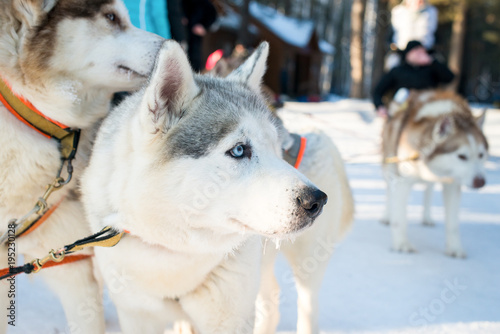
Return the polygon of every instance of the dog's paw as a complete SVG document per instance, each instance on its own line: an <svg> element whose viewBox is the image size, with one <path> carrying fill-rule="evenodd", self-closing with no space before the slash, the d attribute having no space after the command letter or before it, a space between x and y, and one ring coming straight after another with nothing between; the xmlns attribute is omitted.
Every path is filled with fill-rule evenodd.
<svg viewBox="0 0 500 334"><path fill-rule="evenodd" d="M174 329L173 333L178 334L195 334L195 330L194 329L188 321L182 320L178 320L180 321L176 321L174 325Z"/></svg>
<svg viewBox="0 0 500 334"><path fill-rule="evenodd" d="M431 227L435 227L436 225L436 223L434 221L430 220L423 220L422 224L424 225L422 226Z"/></svg>
<svg viewBox="0 0 500 334"><path fill-rule="evenodd" d="M456 247L452 248L450 247L446 250L445 254L449 256L454 258L465 259L467 256L466 252L460 247Z"/></svg>
<svg viewBox="0 0 500 334"><path fill-rule="evenodd" d="M395 243L393 246L393 251L403 253L416 253L416 249L407 241L403 242Z"/></svg>

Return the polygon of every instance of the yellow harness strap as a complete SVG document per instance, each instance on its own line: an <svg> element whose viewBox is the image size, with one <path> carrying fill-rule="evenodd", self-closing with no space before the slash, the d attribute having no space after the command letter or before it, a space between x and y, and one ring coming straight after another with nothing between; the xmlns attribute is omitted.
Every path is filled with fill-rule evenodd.
<svg viewBox="0 0 500 334"><path fill-rule="evenodd" d="M409 156L410 157L404 158L402 159L396 156L384 158L384 164L393 164L410 161L415 161L419 159L420 157L419 153L417 152L416 152Z"/></svg>
<svg viewBox="0 0 500 334"><path fill-rule="evenodd" d="M14 94L6 82L0 79L0 100L11 113L21 121L47 138L54 138L60 142L60 149L62 158L68 160L73 159L77 148L80 132L80 130L72 130L67 126L51 119L44 115L34 107L31 103L20 96Z"/></svg>
<svg viewBox="0 0 500 334"><path fill-rule="evenodd" d="M0 77L0 102L17 118L22 122L42 135L47 138L53 138L60 143L60 150L62 161L61 168L53 182L47 186L47 189L43 196L38 200L33 209L19 220L14 219L8 223L16 224L15 233L16 238L24 233L30 232L43 223L59 204L50 209L47 204L48 198L53 191L59 189L70 181L73 170L71 162L75 157L80 135L80 129L74 130L63 124L51 119L44 115L25 98L14 93L8 83ZM65 181L61 176L61 171L66 163L67 167L68 176ZM8 230L4 235L0 236L0 244L4 243L8 237Z"/></svg>
<svg viewBox="0 0 500 334"><path fill-rule="evenodd" d="M88 255L74 255L66 257L67 255L88 247L114 247L121 239L125 232L120 232L106 225L100 232L79 240L71 244L63 247L57 251L51 250L48 255L40 259L36 259L21 266L5 268L0 270L0 280L4 279L23 273L29 274L38 272L45 266L46 268L57 265L56 263L63 264L70 263L88 258Z"/></svg>

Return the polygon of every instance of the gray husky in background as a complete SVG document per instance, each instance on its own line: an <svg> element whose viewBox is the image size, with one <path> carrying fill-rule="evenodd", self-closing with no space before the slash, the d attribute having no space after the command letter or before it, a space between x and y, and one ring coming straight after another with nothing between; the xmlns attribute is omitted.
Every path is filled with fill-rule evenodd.
<svg viewBox="0 0 500 334"><path fill-rule="evenodd" d="M169 40L163 44L147 87L128 98L105 120L98 134L89 166L83 178L84 203L94 232L107 225L131 232L116 246L109 249L96 249L96 259L108 287L115 286L117 271L127 277L126 288L118 291L110 287L111 297L116 305L123 333L162 333L169 322L180 319L188 320L199 333L253 333L255 302L259 286L259 272L262 250L261 236L280 239L293 236L313 223L326 202L327 196L281 158L280 127L260 95L260 85L268 53L268 43L263 43L247 61L231 75L224 79L194 74L180 45Z"/></svg>

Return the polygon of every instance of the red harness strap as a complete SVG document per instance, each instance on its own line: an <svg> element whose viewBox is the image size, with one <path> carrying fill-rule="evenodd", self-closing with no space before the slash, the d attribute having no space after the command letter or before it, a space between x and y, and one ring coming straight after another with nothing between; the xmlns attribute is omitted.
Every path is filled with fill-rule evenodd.
<svg viewBox="0 0 500 334"><path fill-rule="evenodd" d="M17 237L24 236L25 236L32 232L36 229L50 217L62 202L64 200L64 196L60 201L55 204L40 217L26 230L18 235Z"/></svg>
<svg viewBox="0 0 500 334"><path fill-rule="evenodd" d="M65 256L63 260L59 262L49 262L43 265L44 266L38 269L44 269L52 267L79 261L82 260L92 257L93 255L82 254L78 254L76 255L71 255ZM35 270L37 269L36 267Z"/></svg>
<svg viewBox="0 0 500 334"><path fill-rule="evenodd" d="M40 268L34 264L32 270L35 271L52 267L71 263L86 259L92 257L92 255L89 255L82 254L78 255L71 255L65 256L63 260L59 262L49 262L43 265L44 266ZM4 276L9 274L10 270L10 268L5 268L0 270L0 277ZM24 272L18 272L18 273L8 276L11 277L15 276L22 273Z"/></svg>
<svg viewBox="0 0 500 334"><path fill-rule="evenodd" d="M294 167L297 169L299 169L301 163L306 149L307 142L307 138L305 137L301 137L301 142L299 151Z"/></svg>

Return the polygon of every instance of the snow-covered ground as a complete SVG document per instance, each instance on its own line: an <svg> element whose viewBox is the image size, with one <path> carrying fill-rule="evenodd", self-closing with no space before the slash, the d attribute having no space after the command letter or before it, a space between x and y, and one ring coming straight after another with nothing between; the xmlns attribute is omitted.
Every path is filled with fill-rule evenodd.
<svg viewBox="0 0 500 334"><path fill-rule="evenodd" d="M437 225L431 228L420 225L422 188L415 189L409 203L410 237L418 252L410 255L390 252L390 230L378 222L383 210L385 185L381 177L379 149L381 119L373 119L372 105L366 101L342 100L333 103L310 104L288 103L281 114L286 124L303 126L308 124L322 128L333 138L343 155L356 202L356 218L352 230L338 247L330 263L322 286L320 316L321 333L406 334L431 334L500 333L500 110L489 110L484 130L491 144L490 158L487 164L487 186L479 191L465 190L460 211L462 236L468 259L461 260L444 256L443 208L438 187L435 192L432 210ZM34 274L32 280L19 276L17 287L18 297L17 326L9 329L9 333L65 333L65 321L61 305ZM293 333L296 321L296 296L293 285L285 283L289 268L281 257L276 268L277 279L282 283L280 334ZM107 328L109 333L119 332L116 314L110 300L105 297Z"/></svg>

